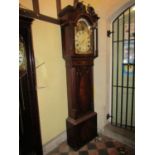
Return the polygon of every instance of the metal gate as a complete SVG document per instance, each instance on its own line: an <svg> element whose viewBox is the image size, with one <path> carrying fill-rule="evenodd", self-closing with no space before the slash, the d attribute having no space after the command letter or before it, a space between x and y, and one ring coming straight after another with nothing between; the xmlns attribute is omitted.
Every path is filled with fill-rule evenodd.
<svg viewBox="0 0 155 155"><path fill-rule="evenodd" d="M112 25L112 78L112 93L111 114L111 124L114 125L126 128L133 129L135 125L135 11L134 6L132 6L119 15L113 22Z"/></svg>

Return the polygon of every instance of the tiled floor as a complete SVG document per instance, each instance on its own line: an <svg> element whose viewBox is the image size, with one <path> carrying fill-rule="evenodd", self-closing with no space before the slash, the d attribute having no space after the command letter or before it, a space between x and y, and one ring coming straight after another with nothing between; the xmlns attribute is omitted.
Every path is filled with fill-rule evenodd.
<svg viewBox="0 0 155 155"><path fill-rule="evenodd" d="M61 144L55 149L50 153L47 155L134 155L134 149L126 146L127 145L122 144L119 142L111 139L107 137L103 136L100 140L95 139L90 142L86 145L81 148L80 150L76 151L69 147L66 141Z"/></svg>

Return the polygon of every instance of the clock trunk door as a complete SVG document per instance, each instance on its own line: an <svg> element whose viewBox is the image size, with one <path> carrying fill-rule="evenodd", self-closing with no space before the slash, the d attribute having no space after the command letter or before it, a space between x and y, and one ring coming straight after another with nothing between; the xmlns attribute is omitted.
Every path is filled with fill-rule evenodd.
<svg viewBox="0 0 155 155"><path fill-rule="evenodd" d="M81 67L77 69L77 74L78 72L77 77L78 75L77 80L78 78L77 83L77 91L76 89L78 96L77 94L77 99L79 107L79 114L77 115L81 116L91 112L93 112L93 88L92 71L92 67L90 66L91 67L87 67L83 66L85 67Z"/></svg>

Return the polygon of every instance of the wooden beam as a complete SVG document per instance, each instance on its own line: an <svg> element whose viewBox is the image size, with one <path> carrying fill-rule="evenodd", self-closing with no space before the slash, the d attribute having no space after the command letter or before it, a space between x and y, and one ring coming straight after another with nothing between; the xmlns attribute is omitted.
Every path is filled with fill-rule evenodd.
<svg viewBox="0 0 155 155"><path fill-rule="evenodd" d="M37 14L39 14L40 10L39 12L39 4L38 0L32 0L33 8L34 12Z"/></svg>
<svg viewBox="0 0 155 155"><path fill-rule="evenodd" d="M38 19L46 21L52 23L60 25L60 21L59 20L45 15L39 14L39 18Z"/></svg>
<svg viewBox="0 0 155 155"><path fill-rule="evenodd" d="M61 10L61 0L56 0L57 12L57 17L58 15Z"/></svg>
<svg viewBox="0 0 155 155"><path fill-rule="evenodd" d="M35 12L30 10L22 9L20 7L19 14L26 17L33 18L41 20L55 24L56 24L60 25L60 21L59 20L45 15L39 14L38 14Z"/></svg>
<svg viewBox="0 0 155 155"><path fill-rule="evenodd" d="M77 2L78 4L78 0L74 0L74 6L75 6Z"/></svg>

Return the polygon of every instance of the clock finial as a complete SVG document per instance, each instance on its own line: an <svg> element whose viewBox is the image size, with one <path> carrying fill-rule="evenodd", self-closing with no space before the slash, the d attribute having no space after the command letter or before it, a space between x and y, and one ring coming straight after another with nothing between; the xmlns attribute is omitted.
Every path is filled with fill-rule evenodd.
<svg viewBox="0 0 155 155"><path fill-rule="evenodd" d="M99 18L95 12L94 8L89 4L87 6L87 12L93 17L94 21L98 20Z"/></svg>
<svg viewBox="0 0 155 155"><path fill-rule="evenodd" d="M86 10L86 6L85 6L83 1L79 2L77 2L75 6L75 8L79 9L80 10L85 12Z"/></svg>

